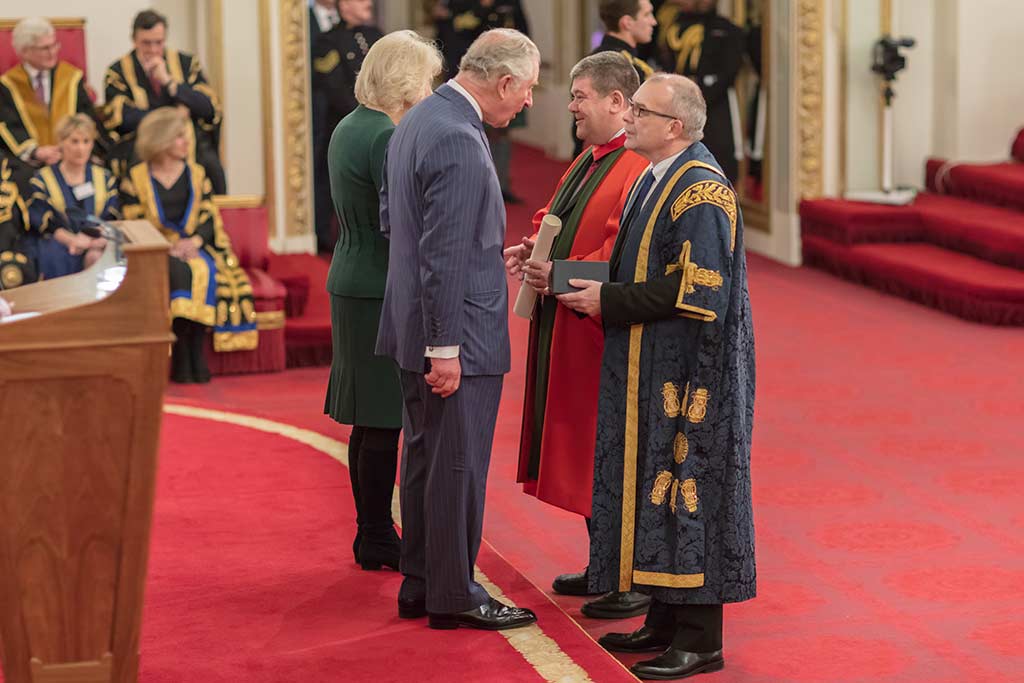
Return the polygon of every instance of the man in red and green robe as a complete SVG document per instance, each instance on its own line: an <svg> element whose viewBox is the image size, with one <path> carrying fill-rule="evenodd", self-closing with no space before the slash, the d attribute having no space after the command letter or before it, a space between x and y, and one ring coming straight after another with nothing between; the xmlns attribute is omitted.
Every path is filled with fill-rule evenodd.
<svg viewBox="0 0 1024 683"><path fill-rule="evenodd" d="M522 244L505 250L509 274L523 276L525 286L533 287L539 294L531 324L526 386L517 481L523 482L525 492L561 508L590 519L598 388L604 336L600 320L579 316L549 295L550 263L529 260L534 240L525 238ZM562 229L552 248L551 259L608 261L618 233L619 221L630 187L647 166L645 159L624 148L625 137L622 119L629 106L628 101L640 84L633 65L617 52L603 52L585 58L573 68L570 110L576 121L577 135L587 146L560 181L553 197L533 218L536 229L548 212L561 218ZM614 593L587 604L584 609L589 616L619 618L645 612L649 599L636 593ZM559 576L552 586L557 593L588 595L586 571Z"/></svg>

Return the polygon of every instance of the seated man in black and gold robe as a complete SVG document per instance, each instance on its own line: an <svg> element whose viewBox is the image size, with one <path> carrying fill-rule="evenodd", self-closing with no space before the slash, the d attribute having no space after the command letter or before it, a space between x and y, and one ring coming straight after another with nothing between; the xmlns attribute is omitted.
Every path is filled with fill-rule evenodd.
<svg viewBox="0 0 1024 683"><path fill-rule="evenodd" d="M0 158L0 289L8 289L37 280L34 260L25 252L27 245L26 241L29 223L27 208L16 183L12 180L12 172L7 158Z"/></svg>
<svg viewBox="0 0 1024 683"><path fill-rule="evenodd" d="M115 172L122 176L138 160L134 155L134 134L144 116L151 110L165 106L179 107L189 112L190 159L202 165L217 194L226 194L226 181L218 150L222 115L218 98L207 82L196 56L166 47L167 19L153 10L144 10L135 17L132 34L134 49L109 67L105 75L105 94L108 112L107 127L121 138L113 154Z"/></svg>
<svg viewBox="0 0 1024 683"><path fill-rule="evenodd" d="M56 144L55 131L59 121L81 111L97 122L98 117L88 93L83 71L59 58L60 46L53 26L43 18L28 18L20 21L12 31L12 43L20 62L0 76L0 153L9 159L10 167L23 194L27 196L29 180L39 167L55 164L60 161L60 152ZM95 151L102 157L111 142L104 134L97 138Z"/></svg>

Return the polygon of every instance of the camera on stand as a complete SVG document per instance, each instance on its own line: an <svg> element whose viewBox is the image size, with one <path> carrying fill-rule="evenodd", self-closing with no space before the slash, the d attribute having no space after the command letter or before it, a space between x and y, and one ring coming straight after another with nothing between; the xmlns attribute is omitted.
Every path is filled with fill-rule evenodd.
<svg viewBox="0 0 1024 683"><path fill-rule="evenodd" d="M882 158L881 162L882 174L881 192L849 192L845 194L846 199L891 204L907 204L914 200L917 191L911 189L896 189L893 182L894 152L893 110L892 106L895 93L892 85L898 73L907 67L907 59L899 50L914 47L916 40L908 37L894 38L889 35L884 35L874 44L871 70L881 77L881 92L884 100L882 134Z"/></svg>

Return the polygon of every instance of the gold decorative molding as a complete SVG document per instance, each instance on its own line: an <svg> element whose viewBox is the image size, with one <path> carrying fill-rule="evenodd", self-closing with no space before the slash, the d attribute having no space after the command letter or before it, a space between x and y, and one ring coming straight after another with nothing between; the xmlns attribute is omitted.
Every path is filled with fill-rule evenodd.
<svg viewBox="0 0 1024 683"><path fill-rule="evenodd" d="M283 166L285 174L283 203L285 207L286 232L287 236L301 236L313 233L311 209L311 137L309 112L308 29L309 3L305 0L279 0L281 79L281 96L283 111Z"/></svg>
<svg viewBox="0 0 1024 683"><path fill-rule="evenodd" d="M799 138L798 179L799 199L821 196L823 188L824 64L824 0L797 0L797 71L798 81L797 110Z"/></svg>
<svg viewBox="0 0 1024 683"><path fill-rule="evenodd" d="M262 207L265 203L265 197L261 195L213 195L214 204L220 209L250 209Z"/></svg>
<svg viewBox="0 0 1024 683"><path fill-rule="evenodd" d="M85 29L86 19L79 17L57 17L47 19L55 29ZM11 31L21 19L0 19L0 30Z"/></svg>
<svg viewBox="0 0 1024 683"><path fill-rule="evenodd" d="M276 183L276 159L273 130L274 126L273 107L274 103L271 55L272 46L270 36L273 19L272 15L273 3L269 0L260 0L259 11L260 55L260 71L262 75L261 92L261 105L263 138L264 187L268 219L268 232L271 239L277 236L277 222L276 204L277 200Z"/></svg>

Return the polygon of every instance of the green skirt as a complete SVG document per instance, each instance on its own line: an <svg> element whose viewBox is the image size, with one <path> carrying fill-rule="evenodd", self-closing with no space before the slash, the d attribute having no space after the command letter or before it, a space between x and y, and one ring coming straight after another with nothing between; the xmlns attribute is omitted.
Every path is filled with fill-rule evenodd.
<svg viewBox="0 0 1024 683"><path fill-rule="evenodd" d="M331 294L333 357L324 411L338 423L368 427L394 429L401 428L403 403L397 366L390 358L375 356L374 351L382 304L382 299L354 298Z"/></svg>

